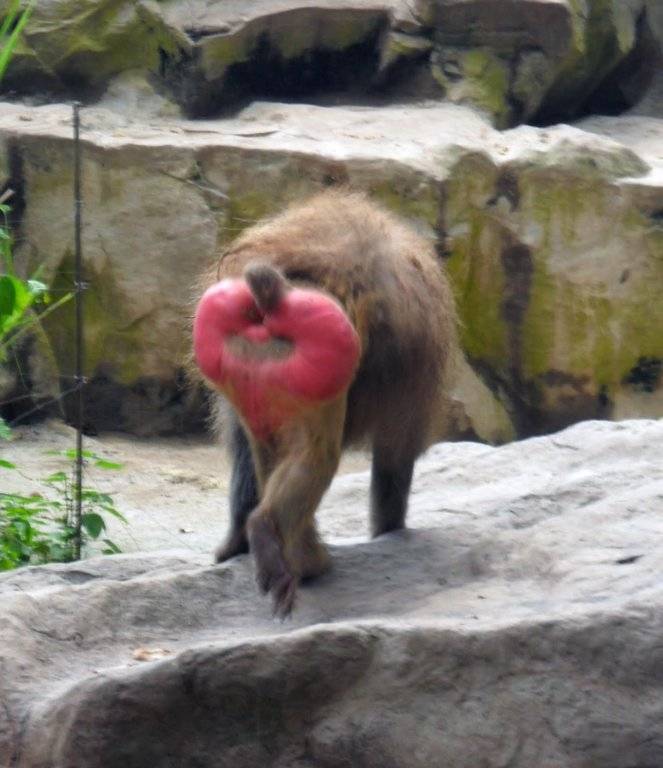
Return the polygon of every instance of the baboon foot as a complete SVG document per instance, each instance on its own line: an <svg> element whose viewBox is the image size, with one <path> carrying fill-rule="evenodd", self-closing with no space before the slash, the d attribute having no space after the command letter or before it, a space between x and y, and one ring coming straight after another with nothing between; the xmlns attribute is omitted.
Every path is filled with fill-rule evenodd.
<svg viewBox="0 0 663 768"><path fill-rule="evenodd" d="M254 556L256 567L256 580L259 588L263 594L271 593L273 604L273 612L275 616L283 620L291 614L294 605L298 580L291 571L283 555L282 546L273 521L263 514L250 520L248 524L250 549Z"/></svg>
<svg viewBox="0 0 663 768"><path fill-rule="evenodd" d="M325 546L318 539L314 533L312 537L306 537L304 541L299 555L292 558L297 564L297 569L301 576L302 580L309 580L320 576L327 572L331 567L331 558Z"/></svg>
<svg viewBox="0 0 663 768"><path fill-rule="evenodd" d="M400 520L395 521L386 519L388 520L383 520L375 521L371 526L371 537L375 538L381 535L391 532L406 529L405 522Z"/></svg>

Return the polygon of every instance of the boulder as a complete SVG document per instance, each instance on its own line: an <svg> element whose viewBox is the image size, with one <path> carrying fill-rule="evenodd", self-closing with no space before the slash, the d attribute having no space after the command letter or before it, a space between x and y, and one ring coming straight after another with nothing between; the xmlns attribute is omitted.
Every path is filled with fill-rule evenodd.
<svg viewBox="0 0 663 768"><path fill-rule="evenodd" d="M660 14L653 0L417 0L320 0L304 3L299 0L262 0L210 3L205 0L45 0L36 5L22 43L10 66L3 86L12 92L52 99L74 94L91 102L100 97L118 75L137 69L190 117L208 117L230 112L256 98L324 102L331 100L371 103L377 98L417 99L425 96L471 104L484 110L500 128L532 118L547 122L581 113L599 91L603 100L631 105L639 100L653 71L651 62L660 42Z"/></svg>
<svg viewBox="0 0 663 768"><path fill-rule="evenodd" d="M286 0L255 0L251 3L241 2L208 3L203 1L158 3L154 0L49 0L36 5L22 45L10 66L5 85L21 93L62 94L75 93L87 99L97 99L115 76L136 68L150 77L159 89L171 95L187 114L198 116L218 113L254 94L297 95L353 89L369 84L378 67L381 34L398 18L408 19L407 6L398 0L390 2L321 0L313 4Z"/></svg>
<svg viewBox="0 0 663 768"><path fill-rule="evenodd" d="M434 446L418 464L411 501L410 530L365 540L368 473L337 477L318 514L324 537L332 541L333 571L302 589L292 621L273 621L268 600L258 597L248 556L218 566L207 565L208 555L180 552L127 555L21 570L0 576L0 763L21 768L129 768L212 765L237 767L446 766L453 768L547 766L621 768L658 765L663 748L663 694L660 677L663 603L660 539L663 533L663 421L587 422L553 435L495 448L470 442Z"/></svg>
<svg viewBox="0 0 663 768"><path fill-rule="evenodd" d="M626 415L661 416L662 305L658 298L663 278L661 121L651 118L618 119L603 133L592 123L544 128L524 126L501 133L469 108L430 102L419 105L352 107L256 103L234 118L196 122L164 117L147 119L101 106L83 110L83 241L88 288L85 304L88 421L96 429L120 428L143 434L176 432L200 422L200 397L185 386L183 372L190 344L188 327L196 275L215 258L219 248L246 226L327 184L345 184L364 189L437 242L455 289L461 320L461 341L474 371L460 371L454 397L460 407L449 435L474 435L495 442L559 428L580 419ZM4 105L0 121L0 163L12 168L12 184L21 192L19 260L27 271L40 265L57 290L72 288L72 154L70 114L67 107ZM46 319L45 327L60 365L63 391L71 389L73 304Z"/></svg>

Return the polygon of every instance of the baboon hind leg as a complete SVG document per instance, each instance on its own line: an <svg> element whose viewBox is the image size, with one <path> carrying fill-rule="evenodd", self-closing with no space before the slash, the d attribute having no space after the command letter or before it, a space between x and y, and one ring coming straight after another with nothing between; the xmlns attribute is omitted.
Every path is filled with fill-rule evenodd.
<svg viewBox="0 0 663 768"><path fill-rule="evenodd" d="M387 532L404 528L409 493L412 479L415 456L403 457L396 458L381 450L374 450L372 464L370 513L371 535L375 537Z"/></svg>
<svg viewBox="0 0 663 768"><path fill-rule="evenodd" d="M384 424L374 440L372 463L370 513L371 533L373 537L404 527L415 460L422 451L426 426L426 415L423 411L414 418L410 418L407 430L395 439L392 433L394 424Z"/></svg>
<svg viewBox="0 0 663 768"><path fill-rule="evenodd" d="M316 575L326 568L326 560L322 546L317 539L310 538L313 531L313 516L319 502L332 479L338 463L338 455L335 460L322 464L308 460L298 461L286 460L276 467L266 483L264 495L259 505L250 516L247 525L250 548L255 559L257 584L263 593L272 593L274 612L280 619L288 616L293 608L297 585L301 578Z"/></svg>
<svg viewBox="0 0 663 768"><path fill-rule="evenodd" d="M290 448L267 477L260 503L250 516L247 525L250 548L255 559L258 586L263 593L271 593L276 616L284 618L292 611L298 580L318 575L328 568L329 562L327 553L317 536L314 525L314 514L337 469L340 458L345 401L341 400L328 405L315 424L304 425L296 434L291 434L286 442Z"/></svg>
<svg viewBox="0 0 663 768"><path fill-rule="evenodd" d="M230 493L230 527L225 540L218 547L215 552L215 562L220 563L237 555L249 552L249 545L246 529L246 522L250 514L258 505L259 497L258 485L254 463L248 438L237 418L233 414L230 429L231 452L233 459Z"/></svg>

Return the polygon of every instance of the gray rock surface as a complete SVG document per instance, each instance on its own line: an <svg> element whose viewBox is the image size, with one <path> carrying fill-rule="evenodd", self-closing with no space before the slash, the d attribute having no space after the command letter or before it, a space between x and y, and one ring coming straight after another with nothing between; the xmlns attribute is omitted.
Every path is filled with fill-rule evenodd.
<svg viewBox="0 0 663 768"><path fill-rule="evenodd" d="M86 324L89 422L98 429L121 428L140 434L178 433L199 419L201 401L183 385L182 370L190 345L188 327L195 276L217 256L218 248L252 222L329 183L344 183L366 190L438 242L458 298L462 345L474 369L463 369L453 395L459 404L455 435L476 435L493 442L556 429L583 418L662 415L663 304L659 301L663 275L663 160L661 119L641 117L595 119L579 126L521 127L501 133L470 108L431 102L375 108L256 103L232 119L200 121L142 117L112 110L109 105L84 110L84 247L88 292ZM0 114L0 168L8 167L23 199L17 256L26 271L41 266L59 291L72 288L71 118L68 107L4 105ZM73 308L71 304L45 323L66 391L71 389Z"/></svg>
<svg viewBox="0 0 663 768"><path fill-rule="evenodd" d="M366 473L338 478L318 514L326 536L333 541L334 570L302 590L293 620L283 625L270 619L268 602L256 596L249 559L243 556L221 566L207 566L207 556L177 553L124 556L20 571L0 577L0 764L19 768L134 768L170 766L383 766L484 768L625 768L658 766L663 752L663 693L660 680L663 597L661 538L663 534L663 421L587 422L550 436L494 448L474 443L435 445L419 463L411 501L410 530L366 541Z"/></svg>
<svg viewBox="0 0 663 768"><path fill-rule="evenodd" d="M250 0L223 2L204 0L87 0L42 0L36 5L23 42L12 61L3 87L52 99L76 93L91 101L101 96L117 76L138 70L189 116L210 117L257 98L371 103L378 99L411 99L426 96L479 106L502 128L536 116L538 120L573 116L603 88L602 98L610 105L612 88L631 105L639 100L651 74L649 64L660 27L660 15L653 0L530 0L352 0Z"/></svg>
<svg viewBox="0 0 663 768"><path fill-rule="evenodd" d="M435 239L441 256L447 260L460 308L463 349L471 367L461 364L455 381L452 435L499 441L558 429L579 419L662 415L663 316L659 296L663 282L661 104L663 17L658 0L236 0L44 0L37 4L2 85L4 95L25 104L0 104L0 180L14 188L18 262L25 271L44 265L58 292L72 288L71 147L67 100L84 98L84 238L88 291L88 425L92 430L118 428L140 435L170 434L200 428L206 407L199 393L187 386L182 369L190 347L187 326L194 277L228 240L254 221L325 185L344 183L366 190ZM49 318L45 354L26 354L26 377L3 374L9 393L31 411L53 392L72 390L72 311ZM576 126L531 127L592 114L623 114L627 117L589 117ZM64 396L63 411L71 418L70 401Z"/></svg>

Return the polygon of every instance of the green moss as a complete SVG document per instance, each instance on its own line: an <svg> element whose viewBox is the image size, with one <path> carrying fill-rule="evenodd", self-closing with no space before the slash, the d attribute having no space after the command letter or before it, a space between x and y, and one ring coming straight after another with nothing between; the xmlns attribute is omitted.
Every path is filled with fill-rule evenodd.
<svg viewBox="0 0 663 768"><path fill-rule="evenodd" d="M470 357L488 364L494 371L508 371L507 326L502 316L502 301L505 282L500 256L504 230L487 209L487 203L494 194L497 171L487 156L477 153L463 156L449 171L449 180L445 187L445 226L450 254L447 267L456 299L460 322L460 335L463 346Z"/></svg>
<svg viewBox="0 0 663 768"><path fill-rule="evenodd" d="M470 103L489 114L493 119L498 127L506 127L509 123L511 110L508 101L508 96L510 76L508 64L486 48L476 48L468 50L447 50L451 62L462 76L459 80L448 78L444 71L445 63L435 62L431 65L431 75L444 91L448 99L456 103Z"/></svg>
<svg viewBox="0 0 663 768"><path fill-rule="evenodd" d="M207 79L211 80L221 77L230 65L248 61L257 43L257 38L251 28L244 28L235 34L215 36L203 41L201 48L201 65Z"/></svg>
<svg viewBox="0 0 663 768"><path fill-rule="evenodd" d="M89 285L84 295L85 376L92 376L102 363L110 364L114 379L120 383L130 384L136 381L143 373L141 345L141 335L139 324L128 324L123 315L122 301L107 269L101 274L90 273L88 266L86 275ZM73 299L44 320L44 328L57 357L62 375L69 376L73 373L75 361L75 303ZM57 295L62 291L72 291L73 257L69 252L65 257L55 275L52 286Z"/></svg>
<svg viewBox="0 0 663 768"><path fill-rule="evenodd" d="M533 253L533 269L529 295L529 300L521 332L521 351L522 369L521 374L524 379L531 379L555 366L553 360L556 330L556 286L546 268L545 259L541 253Z"/></svg>
<svg viewBox="0 0 663 768"><path fill-rule="evenodd" d="M25 71L37 70L69 79L78 77L85 83L97 85L126 70L140 68L158 71L161 50L174 56L189 45L187 37L167 26L160 14L146 4L136 4L134 9L116 0L102 0L92 3L62 2L55 15L37 3L27 29L21 53L10 65L9 76L15 68L17 76Z"/></svg>
<svg viewBox="0 0 663 768"><path fill-rule="evenodd" d="M364 42L374 35L382 24L383 18L382 13L361 13L351 14L347 10L323 19L320 28L319 46L331 50L341 51Z"/></svg>
<svg viewBox="0 0 663 768"><path fill-rule="evenodd" d="M589 0L589 8L578 0L570 0L573 28L573 45L560 67L553 85L545 101L554 108L564 105L568 111L572 111L602 82L605 77L632 47L635 39L635 26L633 12L620 0Z"/></svg>
<svg viewBox="0 0 663 768"><path fill-rule="evenodd" d="M267 35L270 44L285 61L296 59L315 49L343 51L368 39L376 33L381 19L379 14L352 14L348 12L321 14L319 10L298 9L296 12L255 19L232 34L213 36L202 42L202 67L209 80L222 77L228 66L247 61L251 59L262 36Z"/></svg>
<svg viewBox="0 0 663 768"><path fill-rule="evenodd" d="M409 189L405 180L401 178L397 187L393 182L387 181L371 185L369 190L372 196L383 203L386 207L406 218L422 221L435 230L438 224L440 213L441 197L439 189L429 182L423 189L420 184L416 184L416 189Z"/></svg>
<svg viewBox="0 0 663 768"><path fill-rule="evenodd" d="M640 356L663 357L663 304L660 300L660 287L663 283L663 245L657 245L655 230L648 229L650 221L615 195L609 183L580 177L540 178L535 174L521 181L523 217L535 221L543 228L543 242L535 252L535 264L528 308L523 329L523 375L530 380L536 380L551 370L560 370L579 378L586 377L591 390L597 391L604 386L609 394L618 388ZM597 282L579 285L573 281L576 259L583 260L583 249L600 250L601 231L607 245L617 235L625 252L634 251L635 272L625 277L622 288L616 275L608 285ZM570 266L568 274L561 268L567 258ZM555 274L551 273L552 259L556 259ZM610 258L610 251L606 246L606 258ZM581 238L589 238L585 246Z"/></svg>
<svg viewBox="0 0 663 768"><path fill-rule="evenodd" d="M483 253L479 241L486 223L480 215L472 214L469 220L469 230L466 236L454 238L447 267L456 300L460 323L460 336L462 345L470 357L488 364L495 370L501 371L508 370L507 327L500 311L504 289L504 276L497 252Z"/></svg>
<svg viewBox="0 0 663 768"><path fill-rule="evenodd" d="M462 59L462 67L466 80L468 95L475 104L495 117L498 126L506 126L508 120L509 108L507 100L509 84L509 76L505 62L490 52L484 49L474 49L467 52Z"/></svg>
<svg viewBox="0 0 663 768"><path fill-rule="evenodd" d="M383 67L387 67L400 60L405 59L418 58L429 52L432 48L432 41L427 38L404 33L391 31L386 37L382 50L381 63Z"/></svg>
<svg viewBox="0 0 663 768"><path fill-rule="evenodd" d="M595 173L563 174L547 167L522 170L518 176L519 203L507 222L486 203L494 195L495 175L478 156L458 164L447 187L445 218L451 249L448 267L456 296L461 323L461 339L468 356L488 366L499 377L518 385L527 402L554 409L558 398L594 396L603 391L612 398L641 357L663 358L663 303L660 299L660 287L663 283L663 232L608 181ZM524 287L527 303L521 328L511 328L503 316L503 299L508 293L508 279L501 260L501 252L517 234L521 224L532 238L536 232L536 244L531 246L532 269L530 282ZM619 249L633 254L634 268L621 278L618 270L600 263L603 242L606 259L618 258ZM549 373L564 376L558 381L548 380ZM518 366L519 380L512 380L513 369Z"/></svg>
<svg viewBox="0 0 663 768"><path fill-rule="evenodd" d="M226 211L226 220L223 234L226 243L238 236L242 230L254 224L277 210L274 199L270 196L269 192L264 193L257 191L246 191L238 194L234 193L230 195Z"/></svg>

